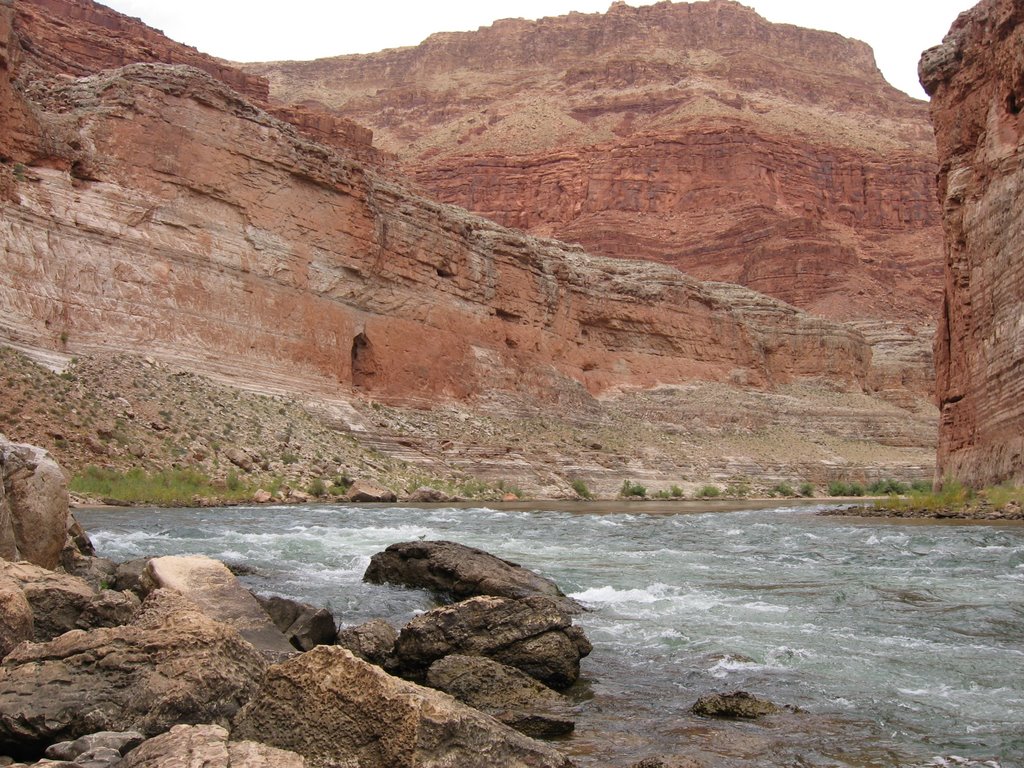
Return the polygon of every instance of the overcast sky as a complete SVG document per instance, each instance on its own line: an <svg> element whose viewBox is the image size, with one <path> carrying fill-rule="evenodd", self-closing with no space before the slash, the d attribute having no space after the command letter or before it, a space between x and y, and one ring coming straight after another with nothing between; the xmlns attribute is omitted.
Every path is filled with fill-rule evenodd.
<svg viewBox="0 0 1024 768"><path fill-rule="evenodd" d="M373 51L417 44L433 32L471 30L505 17L539 18L575 12L605 12L611 0L358 0L103 0L110 7L139 18L176 39L210 54L235 61L297 60ZM975 5L973 0L747 0L743 1L767 19L836 32L868 42L874 48L880 69L893 85L919 98L926 98L917 81L916 68L921 51L940 42L959 13ZM653 0L627 0L633 6L652 4Z"/></svg>

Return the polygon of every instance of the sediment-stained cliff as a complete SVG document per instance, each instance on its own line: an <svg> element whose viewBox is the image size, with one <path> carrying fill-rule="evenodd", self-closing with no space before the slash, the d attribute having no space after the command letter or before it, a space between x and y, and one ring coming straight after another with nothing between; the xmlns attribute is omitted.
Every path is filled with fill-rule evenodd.
<svg viewBox="0 0 1024 768"><path fill-rule="evenodd" d="M575 14L536 21L504 20L474 32L436 34L417 47L307 62L281 62L246 66L271 80L272 97L315 98L374 129L379 145L396 155L430 194L514 227L580 244L595 254L666 262L700 278L740 283L820 315L844 319L882 318L922 325L933 321L941 286L941 226L934 194L934 148L925 105L897 91L883 81L867 45L832 34L769 23L737 2L714 0L700 3L663 3L637 8L614 2L606 14Z"/></svg>
<svg viewBox="0 0 1024 768"><path fill-rule="evenodd" d="M941 45L924 52L920 66L921 81L930 95L940 160L939 196L943 209L946 244L945 299L935 346L938 399L941 410L938 473L976 486L1004 482L1024 483L1024 115L1024 3L1019 0L985 0L958 18Z"/></svg>

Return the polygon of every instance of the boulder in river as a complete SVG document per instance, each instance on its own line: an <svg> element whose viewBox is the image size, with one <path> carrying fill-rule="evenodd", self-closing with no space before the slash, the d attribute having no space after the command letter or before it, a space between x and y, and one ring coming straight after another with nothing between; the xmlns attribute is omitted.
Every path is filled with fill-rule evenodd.
<svg viewBox="0 0 1024 768"><path fill-rule="evenodd" d="M439 692L392 677L379 668L360 660L341 647L321 646L270 668L260 693L249 702L236 718L232 738L253 739L304 755L310 768L333 766L358 766L362 768L399 768L457 766L461 768L568 768L573 764L558 752L517 732Z"/></svg>
<svg viewBox="0 0 1024 768"><path fill-rule="evenodd" d="M266 659L233 628L208 618L186 597L167 590L154 590L131 625L87 631L73 630L45 643L21 643L0 664L0 754L35 755L54 742L73 739L102 730L136 730L152 736L178 723L226 722L258 689L266 670Z"/></svg>
<svg viewBox="0 0 1024 768"><path fill-rule="evenodd" d="M422 681L428 668L437 660L454 653L485 656L518 669L552 688L565 689L578 679L581 659L593 649L581 630L573 626L571 617L547 597L536 596L518 600L500 597L482 596L428 611L415 618L401 630L394 651L394 668L403 676Z"/></svg>
<svg viewBox="0 0 1024 768"><path fill-rule="evenodd" d="M515 563L501 559L482 550L449 541L414 541L394 544L374 555L363 577L365 581L378 584L389 583L431 590L449 599L458 600L476 596L487 595L519 599L535 595L543 595L558 603L563 610L572 613L582 612L582 605L565 596L555 583Z"/></svg>
<svg viewBox="0 0 1024 768"><path fill-rule="evenodd" d="M333 615L326 609L275 595L266 597L255 595L256 599L277 627L295 648L302 651L307 651L318 645L335 644L337 629Z"/></svg>
<svg viewBox="0 0 1024 768"><path fill-rule="evenodd" d="M13 561L24 560L48 569L54 569L59 565L61 552L67 539L69 498L66 480L59 466L44 449L30 445L12 443L0 433L0 558Z"/></svg>
<svg viewBox="0 0 1024 768"><path fill-rule="evenodd" d="M575 726L568 699L517 669L484 657L453 654L434 662L427 672L426 681L427 685L450 694L463 703L487 713L509 726L529 736L537 738L553 738L570 734Z"/></svg>
<svg viewBox="0 0 1024 768"><path fill-rule="evenodd" d="M768 715L776 714L782 711L781 707L767 700L759 698L749 692L741 691L730 693L715 693L706 695L699 698L692 708L694 714L709 717L740 719L754 719Z"/></svg>

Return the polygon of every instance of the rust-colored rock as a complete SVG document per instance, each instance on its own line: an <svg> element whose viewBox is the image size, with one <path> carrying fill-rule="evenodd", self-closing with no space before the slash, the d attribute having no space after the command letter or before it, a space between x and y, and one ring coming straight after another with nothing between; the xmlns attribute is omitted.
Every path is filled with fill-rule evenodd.
<svg viewBox="0 0 1024 768"><path fill-rule="evenodd" d="M935 346L938 397L941 413L937 474L941 477L953 477L970 484L1024 483L1024 231L1024 72L1024 3L1019 0L985 0L959 18L941 45L924 52L918 72L930 96L940 159L939 198L942 203L946 238L945 301Z"/></svg>
<svg viewBox="0 0 1024 768"><path fill-rule="evenodd" d="M638 8L615 3L606 14L575 14L536 21L509 18L474 32L435 34L416 47L306 62L276 62L246 67L269 78L273 96L317 99L373 129L380 147L394 153L430 194L520 229L583 244L591 253L666 262L700 278L736 282L832 318L884 318L931 323L942 284L940 215L933 194L935 160L926 106L884 83L868 45L836 35L768 22L739 3L715 0L697 3L659 3Z"/></svg>

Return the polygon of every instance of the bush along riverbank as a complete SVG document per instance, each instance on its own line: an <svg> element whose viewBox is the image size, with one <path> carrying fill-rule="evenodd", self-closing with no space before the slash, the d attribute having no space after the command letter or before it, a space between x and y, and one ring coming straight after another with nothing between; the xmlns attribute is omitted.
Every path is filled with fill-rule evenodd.
<svg viewBox="0 0 1024 768"><path fill-rule="evenodd" d="M837 516L916 518L1004 521L1024 520L1024 488L1008 486L996 486L978 490L967 487L956 481L948 480L937 490L913 490L904 494L892 494L888 498L876 500L872 503L824 510L819 514Z"/></svg>

